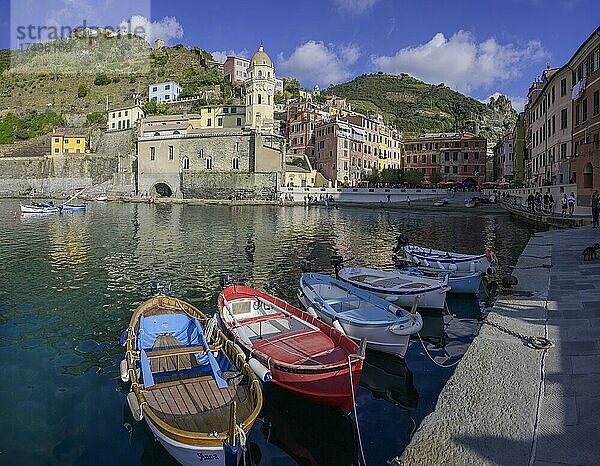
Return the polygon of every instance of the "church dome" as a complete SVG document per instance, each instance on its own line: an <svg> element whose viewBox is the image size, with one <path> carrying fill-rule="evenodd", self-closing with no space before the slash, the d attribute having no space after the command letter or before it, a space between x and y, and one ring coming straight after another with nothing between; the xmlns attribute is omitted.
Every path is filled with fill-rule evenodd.
<svg viewBox="0 0 600 466"><path fill-rule="evenodd" d="M258 50L252 57L250 63L251 66L258 65L266 65L272 67L273 67L272 62L270 58L266 52L264 51L262 43L261 44Z"/></svg>

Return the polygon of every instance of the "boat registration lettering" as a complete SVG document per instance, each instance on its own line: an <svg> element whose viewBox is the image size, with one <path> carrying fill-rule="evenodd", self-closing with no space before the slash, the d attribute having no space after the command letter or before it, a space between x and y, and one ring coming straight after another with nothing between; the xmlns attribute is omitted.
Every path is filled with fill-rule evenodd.
<svg viewBox="0 0 600 466"><path fill-rule="evenodd" d="M219 460L219 456L216 454L206 454L199 452L197 454L199 461L212 461Z"/></svg>

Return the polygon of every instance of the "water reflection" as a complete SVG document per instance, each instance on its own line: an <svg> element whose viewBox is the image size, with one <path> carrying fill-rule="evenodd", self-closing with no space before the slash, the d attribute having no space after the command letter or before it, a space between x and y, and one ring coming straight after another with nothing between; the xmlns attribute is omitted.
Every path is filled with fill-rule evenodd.
<svg viewBox="0 0 600 466"><path fill-rule="evenodd" d="M484 213L427 213L348 208L333 210L270 206L206 207L92 203L86 214L28 219L11 217L9 213L19 209L17 201L0 201L0 226L3 232L3 246L0 250L0 357L2 362L0 428L0 449L4 463L44 464L83 463L94 457L107 464L171 464L168 456L142 424L127 423L133 427L131 434L125 427L124 398L118 377L118 364L123 354L118 342L120 331L128 324L131 309L148 297L148 284L155 278L170 280L175 293L203 309L213 307L219 291L219 272L227 270L256 287L272 286L271 291L294 304L302 259L311 259L315 269L330 272L329 258L337 253L375 267L390 267L391 249L399 232L407 234L419 244L464 252L480 251L484 243L493 243L505 271L514 263L529 237L530 229L512 221L508 216ZM382 464L402 451L417 423L434 408L440 389L453 371L434 366L418 340L412 340L405 364L377 354L368 356L356 400L366 457L369 464ZM300 461L356 461L357 455L352 424L332 416L325 422L319 421L322 409L307 417L309 409L301 399L279 402L277 394L265 397L265 410L271 409L271 431L258 422L249 435L253 457L263 464L293 464ZM479 306L478 301L449 298L450 313L425 316L425 346L436 361L443 362L463 353L478 328ZM336 458L327 437L335 438L344 448L335 448Z"/></svg>
<svg viewBox="0 0 600 466"><path fill-rule="evenodd" d="M277 446L293 459L298 465L349 465L358 464L358 457L356 433L353 422L350 416L344 416L327 406L316 404L300 398L272 384L265 384L264 389L264 402L261 414L265 418L261 425L261 431L267 441ZM269 462L260 464L276 464Z"/></svg>
<svg viewBox="0 0 600 466"><path fill-rule="evenodd" d="M406 365L405 361L393 355L373 351L369 351L364 363L360 381L360 385L368 389L372 394L374 398L385 400L404 409L409 410L416 408L419 396L413 384L413 374Z"/></svg>

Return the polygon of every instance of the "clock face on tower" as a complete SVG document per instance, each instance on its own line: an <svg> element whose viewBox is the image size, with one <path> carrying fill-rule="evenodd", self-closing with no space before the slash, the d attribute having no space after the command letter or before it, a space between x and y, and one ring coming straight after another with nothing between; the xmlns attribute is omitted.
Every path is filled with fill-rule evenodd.
<svg viewBox="0 0 600 466"><path fill-rule="evenodd" d="M267 91L270 95L271 94L273 93L273 89L272 87L268 87Z"/></svg>

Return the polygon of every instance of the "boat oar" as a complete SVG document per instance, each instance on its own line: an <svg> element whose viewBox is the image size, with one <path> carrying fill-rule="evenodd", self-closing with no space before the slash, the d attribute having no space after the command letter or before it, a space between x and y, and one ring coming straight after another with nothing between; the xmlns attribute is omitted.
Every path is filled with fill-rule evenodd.
<svg viewBox="0 0 600 466"><path fill-rule="evenodd" d="M236 401L233 401L230 406L230 414L228 434L228 441L231 446L235 446L236 442L236 415L237 405Z"/></svg>

